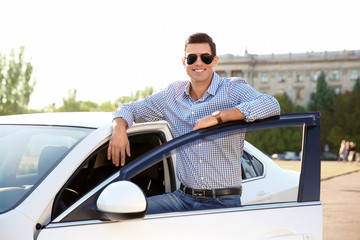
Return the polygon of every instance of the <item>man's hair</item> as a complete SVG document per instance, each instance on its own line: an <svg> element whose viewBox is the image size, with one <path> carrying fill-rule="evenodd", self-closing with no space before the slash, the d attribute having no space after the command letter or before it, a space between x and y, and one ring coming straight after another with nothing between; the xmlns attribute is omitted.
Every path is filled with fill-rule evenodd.
<svg viewBox="0 0 360 240"><path fill-rule="evenodd" d="M216 46L211 37L205 33L197 33L190 35L186 41L185 42L185 53L188 44L201 43L208 43L210 46L211 50L211 54L214 56L216 56Z"/></svg>

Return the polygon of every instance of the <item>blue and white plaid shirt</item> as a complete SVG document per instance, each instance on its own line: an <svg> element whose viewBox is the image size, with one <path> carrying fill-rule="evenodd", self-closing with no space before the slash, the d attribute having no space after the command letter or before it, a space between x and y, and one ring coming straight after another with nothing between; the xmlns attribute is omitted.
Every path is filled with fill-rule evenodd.
<svg viewBox="0 0 360 240"><path fill-rule="evenodd" d="M245 121L251 122L257 119L261 119L280 114L280 107L278 101L273 97L269 95L260 93L250 86L246 81L241 78L220 78L215 72L211 84L201 99L195 101L189 96L190 85L190 81L178 81L171 84L165 89L142 100L125 104L114 112L114 118L121 117L127 121L129 127L135 122L146 122L151 121L166 120L169 124L174 137L177 137L192 131L197 120L206 116L218 110L223 110L236 107L246 116ZM177 175L180 181L186 186L197 189L209 189L218 188L237 187L241 186L241 159L243 146L245 137L245 133L236 134L236 141L233 135L229 136L197 145L192 148L182 152L177 157Z"/></svg>

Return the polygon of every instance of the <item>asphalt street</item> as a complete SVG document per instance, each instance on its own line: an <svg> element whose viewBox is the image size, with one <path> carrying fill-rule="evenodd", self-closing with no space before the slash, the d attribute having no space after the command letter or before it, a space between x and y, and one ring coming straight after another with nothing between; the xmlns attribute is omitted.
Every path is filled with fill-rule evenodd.
<svg viewBox="0 0 360 240"><path fill-rule="evenodd" d="M335 177L321 182L321 199L323 207L323 240L360 240L360 205L359 207L360 199L360 171Z"/></svg>

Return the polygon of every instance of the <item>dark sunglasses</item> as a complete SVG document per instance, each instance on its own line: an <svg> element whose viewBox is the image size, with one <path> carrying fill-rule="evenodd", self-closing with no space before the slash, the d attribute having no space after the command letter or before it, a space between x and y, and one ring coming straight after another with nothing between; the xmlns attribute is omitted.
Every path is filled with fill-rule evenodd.
<svg viewBox="0 0 360 240"><path fill-rule="evenodd" d="M205 54L200 54L200 57L203 63L208 64L212 63L212 62L214 58L214 56L207 53L203 53ZM196 62L196 61L198 57L198 55L194 54L190 54L185 57L185 58L188 65L191 65Z"/></svg>

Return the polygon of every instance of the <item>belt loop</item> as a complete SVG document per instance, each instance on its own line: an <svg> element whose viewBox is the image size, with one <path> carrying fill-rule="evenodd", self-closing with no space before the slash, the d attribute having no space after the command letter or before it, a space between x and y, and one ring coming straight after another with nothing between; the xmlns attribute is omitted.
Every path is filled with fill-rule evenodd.
<svg viewBox="0 0 360 240"><path fill-rule="evenodd" d="M185 197L186 193L186 186L184 184L183 190L183 194Z"/></svg>
<svg viewBox="0 0 360 240"><path fill-rule="evenodd" d="M212 190L213 199L216 199L216 195L215 190L213 187Z"/></svg>

